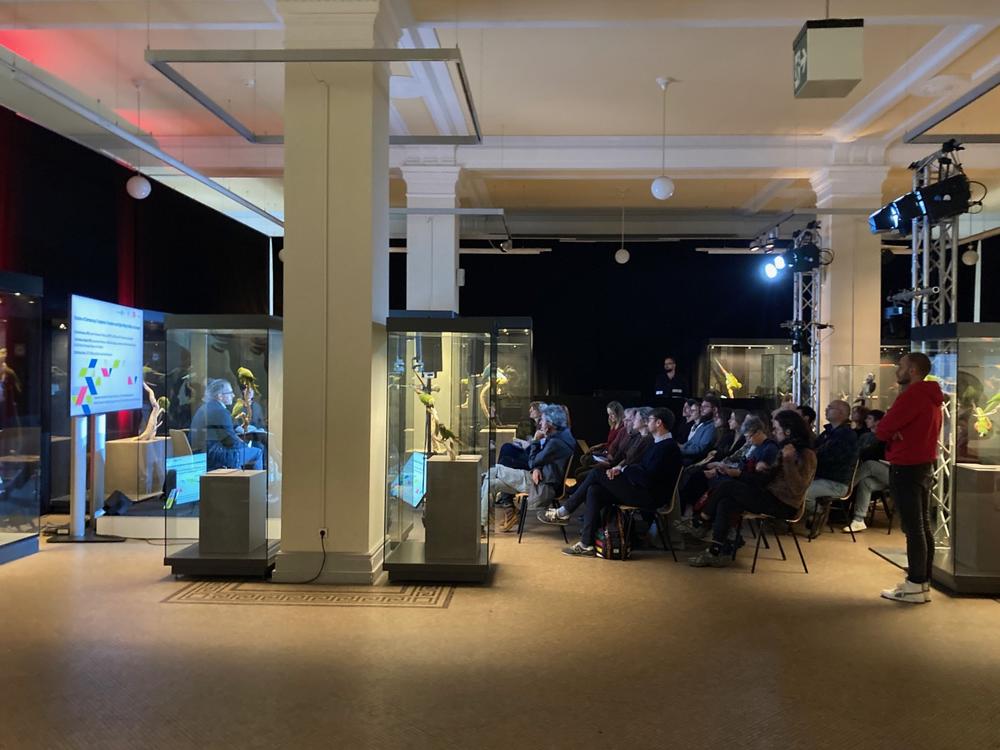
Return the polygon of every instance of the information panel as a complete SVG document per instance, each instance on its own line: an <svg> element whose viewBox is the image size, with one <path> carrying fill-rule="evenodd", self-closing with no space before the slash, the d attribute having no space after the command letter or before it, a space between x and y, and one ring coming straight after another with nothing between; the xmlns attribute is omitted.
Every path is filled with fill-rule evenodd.
<svg viewBox="0 0 1000 750"><path fill-rule="evenodd" d="M143 358L143 315L139 310L74 295L71 300L70 353L70 416L82 416L142 408L143 400L142 374Z"/></svg>

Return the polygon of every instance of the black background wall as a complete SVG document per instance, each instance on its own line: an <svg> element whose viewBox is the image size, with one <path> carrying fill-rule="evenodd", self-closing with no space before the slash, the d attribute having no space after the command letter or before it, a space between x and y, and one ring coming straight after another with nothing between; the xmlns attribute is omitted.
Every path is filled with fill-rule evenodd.
<svg viewBox="0 0 1000 750"><path fill-rule="evenodd" d="M184 313L262 313L267 311L267 238L250 229L156 182L148 199L135 202L124 190L130 171L108 159L0 108L0 269L45 277L46 311L51 318L65 315L68 296L74 293L165 312Z"/></svg>
<svg viewBox="0 0 1000 750"><path fill-rule="evenodd" d="M593 244L536 241L531 244L549 246L553 252L538 255L462 255L461 265L466 271L466 283L459 296L462 315L524 315L534 318L538 393L588 395L596 391L650 391L664 355L671 352L689 377L694 377L699 353L707 338L783 338L788 334L779 325L791 317L792 287L789 275L771 282L761 275L762 257L746 255L712 255L694 251L694 242L628 244L632 259L624 266L613 261L617 243ZM910 286L910 257L887 252L883 253L881 308L888 295ZM392 309L405 308L405 255L392 255ZM973 269L959 265L960 319L972 320ZM1000 274L1000 237L985 242L983 282ZM882 328L883 341L907 339L908 321L898 321L893 327L881 319L870 322ZM983 304L983 320L1000 320L1000 298L986 293Z"/></svg>

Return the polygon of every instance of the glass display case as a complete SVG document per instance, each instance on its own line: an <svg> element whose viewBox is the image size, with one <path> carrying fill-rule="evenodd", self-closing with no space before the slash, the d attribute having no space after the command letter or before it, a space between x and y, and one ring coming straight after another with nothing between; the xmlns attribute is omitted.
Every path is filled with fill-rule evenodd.
<svg viewBox="0 0 1000 750"><path fill-rule="evenodd" d="M272 569L280 537L282 442L283 342L281 319L265 316L167 316L165 323L165 433L163 498L158 508L165 520L165 562L176 575L265 575Z"/></svg>
<svg viewBox="0 0 1000 750"><path fill-rule="evenodd" d="M532 321L528 319L499 319L497 323L497 372L496 395L496 423L498 428L513 428L526 417L531 397L534 392L532 348Z"/></svg>
<svg viewBox="0 0 1000 750"><path fill-rule="evenodd" d="M42 439L41 424L42 398L41 378L42 334L41 320L42 282L39 278L10 273L0 273L0 563L30 554L38 549Z"/></svg>
<svg viewBox="0 0 1000 750"><path fill-rule="evenodd" d="M701 392L714 391L724 398L760 398L778 403L790 397L792 357L790 342L782 340L709 340L699 362L698 371L698 384Z"/></svg>
<svg viewBox="0 0 1000 750"><path fill-rule="evenodd" d="M165 423L169 399L166 392L165 314L152 311L143 311L143 375L144 397L141 409L117 414L107 419L106 432L104 493L112 500L100 509L112 515L128 513L141 514L146 511L154 513L163 490L164 472L168 440ZM144 536L140 529L128 536ZM153 500L148 509L142 504ZM99 521L99 528L105 523Z"/></svg>
<svg viewBox="0 0 1000 750"><path fill-rule="evenodd" d="M404 316L388 319L387 452L384 564L391 580L484 580L489 568L489 522L481 516L480 494L481 478L494 464L495 421L498 373L498 328L494 320L471 318L420 318Z"/></svg>
<svg viewBox="0 0 1000 750"><path fill-rule="evenodd" d="M946 397L940 454L932 485L932 523L935 533L934 579L951 589L966 593L1000 594L1000 516L995 508L1000 492L1000 325L995 323L959 323L913 329L913 349L926 352L932 363L931 376L939 381Z"/></svg>
<svg viewBox="0 0 1000 750"><path fill-rule="evenodd" d="M864 365L836 365L833 369L833 379L832 398L838 398L852 404L862 402L867 408L887 411L898 396L899 388L896 379L896 369L899 358L911 350L909 344L885 344L880 347L880 360L878 364Z"/></svg>

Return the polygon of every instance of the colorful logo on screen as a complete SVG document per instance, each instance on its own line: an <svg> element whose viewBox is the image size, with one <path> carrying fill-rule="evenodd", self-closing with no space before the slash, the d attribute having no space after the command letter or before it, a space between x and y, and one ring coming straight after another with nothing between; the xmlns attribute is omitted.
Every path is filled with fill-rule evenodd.
<svg viewBox="0 0 1000 750"><path fill-rule="evenodd" d="M81 368L79 376L86 383L80 387L76 400L76 405L81 408L85 415L90 415L94 397L98 395L98 390L101 386L105 378L110 378L112 374L121 364L120 360L115 360L109 368L104 367L98 368L98 359L91 359L88 367ZM138 382L138 376L127 376L128 385L132 385Z"/></svg>

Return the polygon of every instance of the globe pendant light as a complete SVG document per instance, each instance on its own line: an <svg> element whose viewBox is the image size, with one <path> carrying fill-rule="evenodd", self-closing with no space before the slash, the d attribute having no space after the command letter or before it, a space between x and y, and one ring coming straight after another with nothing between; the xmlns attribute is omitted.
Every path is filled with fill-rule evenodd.
<svg viewBox="0 0 1000 750"><path fill-rule="evenodd" d="M623 265L627 263L630 259L630 253L624 246L625 218L624 195L623 193L623 203L621 211L621 241L620 248L614 253L614 258L617 263Z"/></svg>
<svg viewBox="0 0 1000 750"><path fill-rule="evenodd" d="M657 200L668 200L674 193L674 182L665 175L666 135L666 95L667 87L674 80L668 77L660 77L655 80L662 92L662 132L661 155L661 175L651 182L651 193Z"/></svg>
<svg viewBox="0 0 1000 750"><path fill-rule="evenodd" d="M136 173L127 180L126 187L128 195L134 199L139 200L145 199L151 192L151 185L148 179L141 174L141 149L137 149ZM137 122L136 126L138 133L141 138L141 81L134 81L137 94Z"/></svg>

